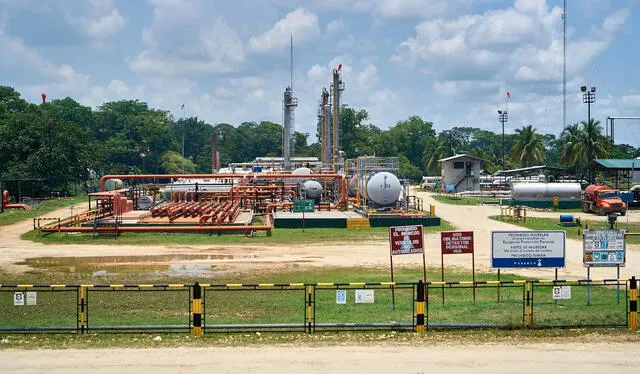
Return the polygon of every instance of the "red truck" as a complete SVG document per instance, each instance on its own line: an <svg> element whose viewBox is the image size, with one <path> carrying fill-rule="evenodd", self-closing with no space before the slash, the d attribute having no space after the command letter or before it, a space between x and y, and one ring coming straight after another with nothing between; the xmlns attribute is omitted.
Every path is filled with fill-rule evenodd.
<svg viewBox="0 0 640 374"><path fill-rule="evenodd" d="M627 206L618 195L618 191L605 185L591 184L583 192L584 198L582 201L582 206L584 213L593 212L599 215L607 215L613 213L617 213L623 216L626 214Z"/></svg>

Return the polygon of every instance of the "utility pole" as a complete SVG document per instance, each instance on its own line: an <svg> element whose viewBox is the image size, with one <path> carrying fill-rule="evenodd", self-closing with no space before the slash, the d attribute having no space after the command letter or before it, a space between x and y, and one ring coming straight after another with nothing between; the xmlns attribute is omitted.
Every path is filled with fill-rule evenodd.
<svg viewBox="0 0 640 374"><path fill-rule="evenodd" d="M499 109L497 112L498 112L498 119L499 121L502 125L502 157L501 162L502 170L505 170L505 124L508 120L508 114L506 110L503 110L505 111Z"/></svg>

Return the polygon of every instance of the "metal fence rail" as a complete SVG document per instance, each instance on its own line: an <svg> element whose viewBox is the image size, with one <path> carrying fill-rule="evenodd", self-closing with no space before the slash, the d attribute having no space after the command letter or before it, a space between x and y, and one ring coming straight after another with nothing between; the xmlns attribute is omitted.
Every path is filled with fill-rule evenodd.
<svg viewBox="0 0 640 374"><path fill-rule="evenodd" d="M110 332L126 333L147 331L166 332L191 332L195 335L206 333L260 331L292 331L311 333L322 331L367 330L405 330L422 332L430 329L483 328L627 327L637 330L637 282L634 276L631 280L608 279L598 280L527 280L460 282L395 282L210 284L194 284L0 285L0 333L65 333Z"/></svg>

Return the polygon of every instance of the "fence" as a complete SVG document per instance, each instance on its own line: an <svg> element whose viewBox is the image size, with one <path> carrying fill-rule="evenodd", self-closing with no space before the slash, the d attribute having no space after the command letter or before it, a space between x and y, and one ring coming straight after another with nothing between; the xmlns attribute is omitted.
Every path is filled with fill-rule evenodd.
<svg viewBox="0 0 640 374"><path fill-rule="evenodd" d="M295 331L308 333L344 330L403 330L420 332L431 329L474 328L625 327L637 330L637 282L634 276L631 280L524 280L463 282L297 283L275 284L179 284L41 285L0 285L0 332L59 332L63 333L112 332L191 332L195 335L206 333L256 331Z"/></svg>

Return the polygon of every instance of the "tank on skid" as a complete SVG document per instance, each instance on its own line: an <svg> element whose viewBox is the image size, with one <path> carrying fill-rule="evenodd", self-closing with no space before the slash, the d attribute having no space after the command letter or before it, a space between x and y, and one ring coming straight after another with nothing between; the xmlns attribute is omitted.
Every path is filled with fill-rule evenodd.
<svg viewBox="0 0 640 374"><path fill-rule="evenodd" d="M515 200L540 199L548 199L550 200L556 197L561 200L569 200L573 199L578 200L581 198L582 189L580 183L513 183L511 190L511 197Z"/></svg>
<svg viewBox="0 0 640 374"><path fill-rule="evenodd" d="M380 206L389 206L394 204L398 201L402 188L402 186L399 180L394 174L387 172L379 172L370 177L366 185L367 199Z"/></svg>
<svg viewBox="0 0 640 374"><path fill-rule="evenodd" d="M154 208L154 200L152 196L141 196L136 201L138 210L150 210L153 206Z"/></svg>
<svg viewBox="0 0 640 374"><path fill-rule="evenodd" d="M121 179L107 179L105 182L104 187L105 185L105 191L112 191L120 189L123 187L123 183Z"/></svg>
<svg viewBox="0 0 640 374"><path fill-rule="evenodd" d="M295 168L291 173L293 175L310 175L314 172L312 170L306 167ZM286 178L286 183L297 184L303 185L302 184L309 179L301 178L288 178L287 180Z"/></svg>
<svg viewBox="0 0 640 374"><path fill-rule="evenodd" d="M322 186L319 182L312 180L308 180L303 183L301 190L302 194L305 199L320 200L322 196L323 191Z"/></svg>

